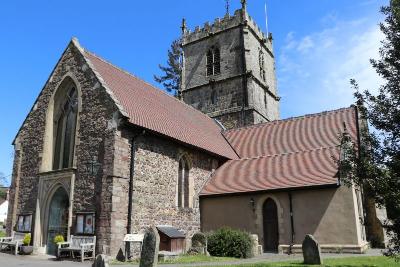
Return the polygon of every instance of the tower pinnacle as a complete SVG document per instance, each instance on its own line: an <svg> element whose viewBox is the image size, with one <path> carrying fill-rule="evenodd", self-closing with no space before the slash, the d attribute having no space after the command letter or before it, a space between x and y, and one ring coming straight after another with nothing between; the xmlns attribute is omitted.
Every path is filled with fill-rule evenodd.
<svg viewBox="0 0 400 267"><path fill-rule="evenodd" d="M230 4L230 0L226 0L226 14L229 14Z"/></svg>
<svg viewBox="0 0 400 267"><path fill-rule="evenodd" d="M181 31L182 29L182 35L184 35L185 34L187 30L186 20L184 17L182 20Z"/></svg>
<svg viewBox="0 0 400 267"><path fill-rule="evenodd" d="M242 8L244 10L248 9L247 8L247 0L241 0Z"/></svg>

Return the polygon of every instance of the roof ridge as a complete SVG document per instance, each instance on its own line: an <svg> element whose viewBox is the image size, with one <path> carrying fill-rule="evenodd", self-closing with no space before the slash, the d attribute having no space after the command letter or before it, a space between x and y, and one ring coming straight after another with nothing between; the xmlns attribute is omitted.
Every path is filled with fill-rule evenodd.
<svg viewBox="0 0 400 267"><path fill-rule="evenodd" d="M190 105L180 100L164 91L141 78L117 66L109 61L94 53L86 49L84 49L86 53L87 53L95 57L103 62L120 71L146 84L152 88L158 91L171 98L175 101L186 106L187 107L192 109L203 116L208 118L212 120L212 118L211 118L202 112L196 109ZM222 129L221 132L222 134Z"/></svg>
<svg viewBox="0 0 400 267"><path fill-rule="evenodd" d="M261 123L253 125L249 125L231 129L222 132L225 133L239 131L245 129L257 128L266 126L285 122L290 121L294 121L302 119L315 117L324 115L329 114L343 112L350 109L354 108L354 104L349 107L345 107L332 110L324 111L316 113L305 114L305 115L291 117L284 119Z"/></svg>
<svg viewBox="0 0 400 267"><path fill-rule="evenodd" d="M284 153L267 155L264 155L256 157L251 157L235 159L229 160L232 161L251 160L265 158L283 156L295 154L310 152L322 150L329 150L339 147L337 146L330 146L328 147L321 147L313 149L305 150L301 150Z"/></svg>

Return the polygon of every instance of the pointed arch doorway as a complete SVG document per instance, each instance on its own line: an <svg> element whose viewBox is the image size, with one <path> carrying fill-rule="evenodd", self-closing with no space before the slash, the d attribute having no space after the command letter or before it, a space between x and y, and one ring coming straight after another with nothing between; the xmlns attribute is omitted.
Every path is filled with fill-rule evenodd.
<svg viewBox="0 0 400 267"><path fill-rule="evenodd" d="M269 198L263 204L263 221L264 243L264 252L277 252L279 244L279 232L278 219L277 206L274 200Z"/></svg>
<svg viewBox="0 0 400 267"><path fill-rule="evenodd" d="M64 236L64 240L67 240L68 228L69 206L69 199L68 194L63 187L59 187L53 195L49 205L48 212L47 240L47 254L56 255L57 249L56 245L54 242L54 238L56 235L60 235Z"/></svg>

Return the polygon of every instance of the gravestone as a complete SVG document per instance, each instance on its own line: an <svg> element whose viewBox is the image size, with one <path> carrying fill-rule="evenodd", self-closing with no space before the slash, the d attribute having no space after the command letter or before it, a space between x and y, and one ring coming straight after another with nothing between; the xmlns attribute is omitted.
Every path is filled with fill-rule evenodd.
<svg viewBox="0 0 400 267"><path fill-rule="evenodd" d="M302 248L304 260L304 264L315 265L320 265L322 264L321 251L320 247L318 243L312 235L306 235L306 236L302 244Z"/></svg>
<svg viewBox="0 0 400 267"><path fill-rule="evenodd" d="M146 232L143 241L141 254L140 261L140 267L156 267L158 262L159 245L160 239L157 229L154 227L150 227Z"/></svg>
<svg viewBox="0 0 400 267"><path fill-rule="evenodd" d="M105 255L101 254L100 254L98 255L97 255L93 264L92 263L92 267L109 267L108 261Z"/></svg>

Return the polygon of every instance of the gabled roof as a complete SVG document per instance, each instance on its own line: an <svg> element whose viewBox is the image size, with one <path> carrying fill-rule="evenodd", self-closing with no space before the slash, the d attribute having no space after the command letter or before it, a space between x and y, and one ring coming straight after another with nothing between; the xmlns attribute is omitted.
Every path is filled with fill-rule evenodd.
<svg viewBox="0 0 400 267"><path fill-rule="evenodd" d="M337 146L339 136L344 130L344 123L349 134L356 140L357 130L355 108L351 107L341 109L281 120L225 131L224 135L241 158L249 158L311 150Z"/></svg>
<svg viewBox="0 0 400 267"><path fill-rule="evenodd" d="M171 238L185 238L185 234L177 229L171 226L157 226L156 228L162 233Z"/></svg>
<svg viewBox="0 0 400 267"><path fill-rule="evenodd" d="M344 131L344 126L353 140L357 140L357 116L355 108L351 107L342 109L262 124L226 131L224 135L242 159L228 161L216 171L202 191L200 195L212 195L251 192L305 187L338 185L338 167L337 162L340 152L340 136Z"/></svg>
<svg viewBox="0 0 400 267"><path fill-rule="evenodd" d="M222 134L222 130L218 124L212 119L206 115L138 78L124 71L92 53L81 48L85 57L89 62L98 77L110 92L120 107L123 114L128 117L130 123L156 132L176 140L193 146L225 158L232 159L238 158L234 151L226 140Z"/></svg>
<svg viewBox="0 0 400 267"><path fill-rule="evenodd" d="M222 134L222 130L213 119L199 111L171 96L161 90L117 67L88 51L81 46L76 38L73 38L54 68L46 84L47 84L65 53L71 45L77 48L95 74L100 83L106 90L115 103L122 115L128 118L130 123L150 130L178 141L227 159L237 159L238 157ZM14 139L13 144L14 144L25 122L30 115L34 108L43 91L42 90Z"/></svg>

